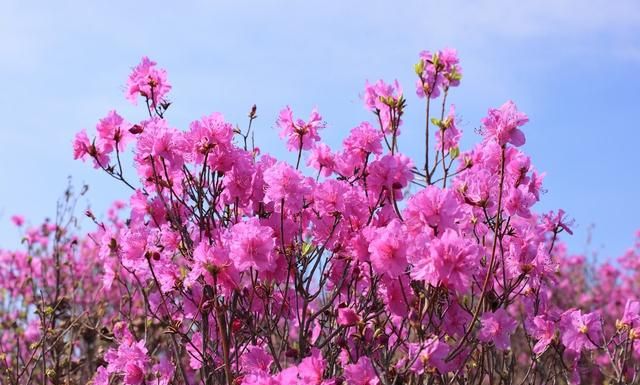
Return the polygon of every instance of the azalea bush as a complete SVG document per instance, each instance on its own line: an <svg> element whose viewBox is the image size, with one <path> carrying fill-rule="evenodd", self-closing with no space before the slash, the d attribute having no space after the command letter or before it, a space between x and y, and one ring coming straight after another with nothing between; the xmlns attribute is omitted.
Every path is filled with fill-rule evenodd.
<svg viewBox="0 0 640 385"><path fill-rule="evenodd" d="M479 142L472 149L461 150L459 121L449 99L463 77L455 50L446 50L421 53L416 68L415 103L425 114L422 145L402 142L400 133L419 129L402 125L407 101L398 81L366 83L362 102L372 117L351 130L339 149L332 149L319 138L327 124L315 108L306 121L287 106L273 120L296 162L280 161L256 147L253 134L259 123L256 106L250 108L246 124L233 125L217 112L194 121L185 130L171 127L168 74L147 57L132 71L126 85L126 97L149 114L143 121L130 122L113 110L100 119L94 132L79 131L73 142L73 154L131 190L130 202L116 202L105 216L84 212L96 228L86 235L78 228L74 210L78 195L69 190L61 201L56 219L24 230L23 249L0 251L0 373L3 384L225 384L347 384L351 385L458 384L638 383L640 367L640 241L614 265L597 265L567 252L558 235L572 232L563 210L541 214L534 209L541 197L543 176L522 151L528 118L510 101L490 110L481 123ZM414 160L400 153L400 147L416 145L423 156ZM125 162L132 147L133 168ZM24 228L23 218L14 217L15 224Z"/></svg>

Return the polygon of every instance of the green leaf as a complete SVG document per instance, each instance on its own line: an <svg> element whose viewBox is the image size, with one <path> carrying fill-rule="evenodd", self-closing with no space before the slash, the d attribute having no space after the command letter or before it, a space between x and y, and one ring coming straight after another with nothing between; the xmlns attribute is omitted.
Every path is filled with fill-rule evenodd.
<svg viewBox="0 0 640 385"><path fill-rule="evenodd" d="M451 159L455 159L460 155L460 151L458 147L455 147L450 150Z"/></svg>
<svg viewBox="0 0 640 385"><path fill-rule="evenodd" d="M303 243L302 248L302 254L303 256L306 255L312 251L313 247L313 245L309 243Z"/></svg>

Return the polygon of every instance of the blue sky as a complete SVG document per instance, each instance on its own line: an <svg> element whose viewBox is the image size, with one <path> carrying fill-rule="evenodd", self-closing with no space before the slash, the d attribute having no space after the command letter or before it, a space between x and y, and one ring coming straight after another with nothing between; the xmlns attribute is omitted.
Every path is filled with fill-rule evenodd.
<svg viewBox="0 0 640 385"><path fill-rule="evenodd" d="M438 1L181 1L99 1L94 2L3 0L0 4L0 247L14 247L18 241L17 231L8 224L10 215L22 212L33 224L55 213L55 201L63 192L70 174L76 184L90 183L87 205L100 214L110 199L127 197L127 190L87 165L72 160L71 139L80 128L93 129L97 120L113 107L132 121L144 117L144 111L131 106L122 96L127 74L144 54L168 70L174 89L170 96L174 103L168 117L174 126L185 127L192 120L215 111L222 112L229 121L245 125L247 111L254 102L258 105L257 140L265 150L278 153L285 151L273 127L279 109L288 103L303 118L316 105L328 124L322 136L336 146L353 126L370 117L359 99L365 80L398 79L406 90L409 105L400 145L403 152L419 154L410 144L421 137L422 104L414 95L413 66L421 49L458 48L464 73L462 84L450 97L461 117L466 149L479 138L474 131L487 109L512 98L530 117L525 148L538 169L547 173L540 210L563 208L576 220L576 235L565 239L574 251L583 251L591 223L595 225L591 247L602 257L617 256L631 245L634 231L640 227L640 172L638 159L640 95L640 2L634 0Z"/></svg>

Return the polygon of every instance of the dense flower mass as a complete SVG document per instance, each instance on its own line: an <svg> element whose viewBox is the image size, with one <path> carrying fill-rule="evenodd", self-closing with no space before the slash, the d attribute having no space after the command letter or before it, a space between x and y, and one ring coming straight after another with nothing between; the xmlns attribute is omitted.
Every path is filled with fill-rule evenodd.
<svg viewBox="0 0 640 385"><path fill-rule="evenodd" d="M73 157L90 163L132 191L128 202L115 202L103 218L88 210L84 213L96 228L85 235L75 225L76 196L67 191L54 221L31 227L20 215L11 218L23 236L23 250L0 250L0 384L30 384L159 385L180 384L269 385L523 384L627 384L640 382L640 240L614 264L592 265L583 256L570 255L559 237L573 226L563 210L543 214L535 209L541 197L543 176L523 151L525 115L511 101L490 110L482 122L482 139L469 150L460 150L461 134L453 105L446 105L452 89L460 85L462 71L456 51L421 52L416 68L418 98L424 98L426 116L424 128L402 128L424 138L424 158L412 159L401 153L400 132L406 101L398 81L366 83L363 100L372 117L349 130L340 147L332 148L320 141L319 132L326 125L315 108L307 121L296 118L288 106L274 120L287 149L298 155L293 165L261 152L253 141L257 107L251 107L246 128L228 122L219 112L204 116L183 129L170 124L167 73L146 57L130 74L124 96L131 101L145 100L147 118L130 122L114 110L98 121L95 132L80 131L73 141ZM122 162L131 143L133 169ZM431 103L441 97L441 104L434 113Z"/></svg>

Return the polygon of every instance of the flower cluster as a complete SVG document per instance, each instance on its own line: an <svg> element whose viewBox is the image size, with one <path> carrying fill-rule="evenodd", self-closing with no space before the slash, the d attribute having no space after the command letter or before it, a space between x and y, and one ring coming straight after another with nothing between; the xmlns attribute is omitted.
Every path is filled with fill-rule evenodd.
<svg viewBox="0 0 640 385"><path fill-rule="evenodd" d="M614 265L595 267L567 252L558 235L572 232L564 212L538 213L534 207L541 197L542 177L521 148L525 141L522 126L529 120L512 101L488 112L478 144L462 152L454 107L445 108L448 92L461 82L461 70L455 50L421 53L417 67L419 97L425 97L424 158L414 161L400 152L400 129L405 102L399 83L367 83L363 101L374 117L353 127L338 149L321 142L318 131L326 126L316 109L307 121L296 119L288 106L275 120L288 149L298 154L295 166L262 153L248 140L256 118L256 106L251 109L246 131L215 113L192 122L186 130L173 127L166 117L167 73L146 57L130 76L125 96L145 98L148 118L131 124L113 111L99 121L95 136L81 130L73 142L74 157L86 160L132 190L129 203L118 202L103 220L86 211L96 230L81 236L74 236L71 193L57 222L26 229L22 217L12 219L24 232L26 251L0 251L0 288L5 292L0 311L0 374L3 383L92 383L96 385L185 384L268 385L319 384L325 385L462 384L630 383L638 380L640 352L640 242ZM120 156L133 143L133 169L124 166ZM441 97L443 107L430 118L430 102ZM435 136L435 149L428 143Z"/></svg>

